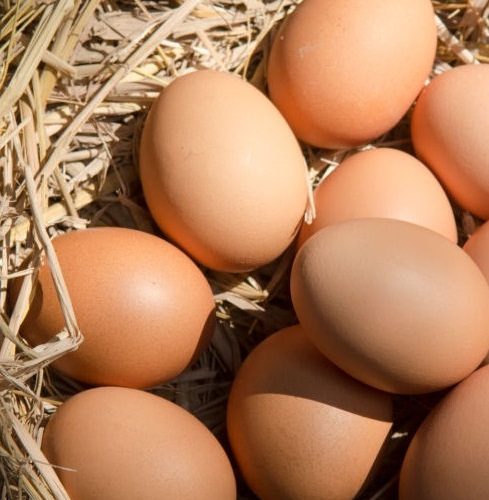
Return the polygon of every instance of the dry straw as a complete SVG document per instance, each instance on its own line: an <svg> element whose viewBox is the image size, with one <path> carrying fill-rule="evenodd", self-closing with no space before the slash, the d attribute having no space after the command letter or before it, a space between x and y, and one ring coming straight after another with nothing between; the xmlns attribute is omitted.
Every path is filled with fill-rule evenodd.
<svg viewBox="0 0 489 500"><path fill-rule="evenodd" d="M152 223L140 200L136 174L137 140L141 124L150 102L175 76L203 67L232 71L246 77L259 88L265 88L266 59L274 27L299 0L123 0L0 0L0 306L0 498L68 498L53 469L46 461L38 445L46 419L63 399L80 388L68 380L52 379L45 367L56 358L75 348L81 339L68 293L50 239L57 234L90 225L122 225L152 232ZM201 357L197 364L177 380L153 390L191 410L219 435L222 431L226 396L231 379L245 354L265 335L294 321L285 289L291 257L289 252L278 262L248 276L207 272L218 307L219 325L210 348ZM459 63L489 62L488 2L484 0L463 0L459 2L435 1L440 44L435 73ZM66 325L50 343L31 349L18 336L19 327L28 309L30 293L36 278L36 269L43 253L50 264ZM312 186L324 177L347 152L329 152L305 149ZM380 141L387 145L409 145L404 124ZM370 498L382 498L396 480L389 475L377 484ZM14 304L8 296L8 284L14 278L22 279L22 288ZM473 221L463 218L468 228Z"/></svg>

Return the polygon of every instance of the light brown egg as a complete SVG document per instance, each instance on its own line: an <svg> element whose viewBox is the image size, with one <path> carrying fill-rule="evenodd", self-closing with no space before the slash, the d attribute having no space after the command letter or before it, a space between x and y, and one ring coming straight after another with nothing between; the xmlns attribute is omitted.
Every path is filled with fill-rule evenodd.
<svg viewBox="0 0 489 500"><path fill-rule="evenodd" d="M489 283L489 224L487 221L475 231L466 242L463 248L478 266L486 278Z"/></svg>
<svg viewBox="0 0 489 500"><path fill-rule="evenodd" d="M70 399L59 408L46 427L42 443L42 448L47 458L53 465L57 465L56 471L72 500L150 500L163 499L194 500L231 500L236 498L236 488L232 468L224 451L216 439L201 422L185 410L164 399L145 392L126 388L104 387L82 392Z"/></svg>
<svg viewBox="0 0 489 500"><path fill-rule="evenodd" d="M437 36L433 9L430 0L328 0L304 0L286 20L274 40L268 67L268 81L271 99L283 114L298 137L309 144L326 148L349 147L367 142L390 130L407 111L421 89L430 72L435 56Z"/></svg>
<svg viewBox="0 0 489 500"><path fill-rule="evenodd" d="M280 255L292 241L298 230L306 207L307 191L305 162L296 139L283 117L266 97L250 84L231 74L208 70L195 72L178 78L163 91L152 107L143 131L140 150L141 179L146 200L153 216L160 227L167 235L196 259L210 268L232 272L247 271L270 262Z"/></svg>
<svg viewBox="0 0 489 500"><path fill-rule="evenodd" d="M75 313L85 340L77 351L64 356L52 363L55 368L66 375L90 384L135 387L145 387L169 380L183 371L196 357L209 340L213 332L215 319L213 295L206 279L194 263L176 247L155 236L135 230L105 227L73 232L58 237L53 242L73 304ZM64 321L47 263L40 267L39 281L30 310L22 326L21 334L34 345L46 342L64 327Z"/></svg>
<svg viewBox="0 0 489 500"><path fill-rule="evenodd" d="M411 127L413 143L417 154L433 171L456 202L463 208L485 220L489 218L489 142L486 134L489 129L489 64L458 66L436 77L420 96L414 110Z"/></svg>
<svg viewBox="0 0 489 500"><path fill-rule="evenodd" d="M489 350L489 287L482 273L464 251L444 237L428 229L407 222L390 219L355 219L324 228L308 240L298 253L293 266L291 280L292 300L300 322L311 340L332 361L351 375L365 383L387 391L410 394L435 391L459 382L477 368Z"/></svg>
<svg viewBox="0 0 489 500"><path fill-rule="evenodd" d="M468 255L472 258L482 272L488 282L489 282L489 222L486 222L475 231L466 242L463 248ZM489 352L484 360L483 364L489 364Z"/></svg>
<svg viewBox="0 0 489 500"><path fill-rule="evenodd" d="M424 165L411 155L391 148L380 148L357 153L343 161L315 190L314 195L317 216L312 224L303 224L299 237L299 246L311 236L323 227L350 219L376 217L399 219L426 227L443 235L454 242L457 242L457 230L454 216L447 197L435 176Z"/></svg>
<svg viewBox="0 0 489 500"><path fill-rule="evenodd" d="M411 442L402 466L400 478L400 500L480 500L489 498L489 435L486 424L489 420L489 367L484 367L474 373L449 393L425 420Z"/></svg>
<svg viewBox="0 0 489 500"><path fill-rule="evenodd" d="M392 402L388 395L359 383L334 366L307 341L299 325L279 331L265 340L248 356L236 377L230 395L227 418L228 432L233 451L246 481L260 499L351 499L358 493L372 469L390 429L392 420Z"/></svg>

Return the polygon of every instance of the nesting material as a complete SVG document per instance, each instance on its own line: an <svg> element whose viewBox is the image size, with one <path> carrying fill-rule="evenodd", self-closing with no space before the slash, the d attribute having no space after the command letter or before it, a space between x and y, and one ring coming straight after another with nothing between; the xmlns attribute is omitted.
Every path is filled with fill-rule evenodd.
<svg viewBox="0 0 489 500"><path fill-rule="evenodd" d="M266 87L266 66L273 32L298 0L136 0L114 1L85 0L45 2L1 0L0 9L0 293L0 498L67 499L66 492L39 447L46 421L64 399L82 388L74 382L59 378L46 368L53 360L76 348L82 339L66 285L51 240L55 235L89 226L115 225L153 232L157 231L142 201L137 175L138 145L141 127L152 100L177 76L202 68L226 70L244 77L263 91ZM277 261L255 272L236 275L206 271L217 305L218 324L211 346L203 353L195 365L173 382L151 390L191 411L219 437L223 435L226 400L230 384L245 355L266 336L295 322L288 294L288 272L294 252L288 251ZM434 1L439 35L438 57L433 69L434 75L460 63L489 62L489 9L485 0L463 0L459 2ZM32 349L18 337L19 327L28 310L30 296L42 254L49 264L66 324L51 341ZM307 147L303 150L308 164L310 186L316 186L351 150L325 151ZM408 122L404 119L394 130L373 144L410 150ZM394 488L396 470L375 480L369 498L381 498ZM463 237L477 225L466 214L459 216L459 235ZM10 280L22 277L22 285L15 301L8 294ZM310 206L306 217L314 217L314 206Z"/></svg>

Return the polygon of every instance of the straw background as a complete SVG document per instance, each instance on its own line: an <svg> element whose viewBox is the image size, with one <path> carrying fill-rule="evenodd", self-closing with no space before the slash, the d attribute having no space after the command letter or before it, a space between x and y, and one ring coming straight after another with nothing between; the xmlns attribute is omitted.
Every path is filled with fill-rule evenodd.
<svg viewBox="0 0 489 500"><path fill-rule="evenodd" d="M54 471L38 447L47 418L65 398L82 388L75 383L55 376L46 368L52 360L77 346L81 339L70 297L50 241L57 234L90 226L117 225L158 233L145 207L137 177L138 137L151 100L174 78L196 68L211 68L235 72L265 91L267 56L275 27L299 1L289 0L0 0L0 443L0 498L68 498ZM292 257L289 251L275 263L248 275L234 275L205 271L215 293L219 322L212 344L191 369L171 383L151 390L189 409L225 442L224 420L226 397L232 378L246 354L265 336L295 321L288 295L287 274ZM489 2L485 0L462 0L458 2L434 1L439 31L439 48L434 73L462 63L489 62ZM50 264L67 325L50 343L31 349L17 335L27 310L40 259L44 253ZM386 461L362 498L377 499L394 497L399 461L411 433L436 397L404 399L397 406L398 417ZM313 187L350 151L325 151L304 147ZM409 129L405 119L391 133L375 142L410 150ZM478 223L469 215L457 212L460 234L463 239ZM24 281L15 305L8 298L8 281L20 276ZM254 498L244 485L239 486L241 498Z"/></svg>

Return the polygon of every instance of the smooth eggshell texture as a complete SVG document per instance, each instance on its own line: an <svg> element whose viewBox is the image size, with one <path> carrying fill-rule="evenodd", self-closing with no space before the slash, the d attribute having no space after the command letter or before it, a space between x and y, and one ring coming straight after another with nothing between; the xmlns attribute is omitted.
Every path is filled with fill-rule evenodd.
<svg viewBox="0 0 489 500"><path fill-rule="evenodd" d="M449 70L435 78L419 97L413 114L411 127L413 143L417 154L433 171L456 202L463 208L485 220L489 218L489 142L486 134L489 129L489 64L459 66Z"/></svg>
<svg viewBox="0 0 489 500"><path fill-rule="evenodd" d="M328 358L351 375L365 383L387 391L411 394L434 391L457 383L477 368L489 350L489 287L481 272L465 252L443 236L417 225L391 219L355 219L324 228L307 241L297 255L292 269L291 284L292 300L299 319L309 337Z"/></svg>
<svg viewBox="0 0 489 500"><path fill-rule="evenodd" d="M60 407L48 423L43 437L42 448L48 460L59 467L55 470L72 500L150 500L161 499L196 500L231 500L236 498L236 488L232 468L224 451L216 439L203 424L188 412L168 401L145 392L126 388L104 387L82 392L70 399Z"/></svg>
<svg viewBox="0 0 489 500"><path fill-rule="evenodd" d="M84 339L79 349L54 361L53 366L62 373L89 384L134 387L146 387L172 379L189 365L208 342L214 330L215 316L212 292L204 276L194 263L176 247L153 235L130 229L105 227L72 232L55 238L53 242ZM22 326L22 335L35 345L48 341L64 327L64 321L48 265L44 263L40 268L38 285L28 314Z"/></svg>
<svg viewBox="0 0 489 500"><path fill-rule="evenodd" d="M468 255L472 258L482 272L488 282L489 282L489 222L486 222L475 231L466 242L463 248ZM489 352L484 361L484 365L489 363Z"/></svg>
<svg viewBox="0 0 489 500"><path fill-rule="evenodd" d="M228 432L233 451L246 481L261 499L304 499L353 498L363 485L375 462L390 430L392 419L392 402L388 395L359 383L335 367L314 348L297 325L280 331L263 341L247 358L236 376L229 399L227 419Z"/></svg>
<svg viewBox="0 0 489 500"><path fill-rule="evenodd" d="M305 0L286 20L274 40L268 67L268 81L271 99L276 104L300 139L315 146L330 148L348 147L364 143L386 132L394 126L406 112L422 88L434 61L437 39L433 9L430 0L330 0Z"/></svg>
<svg viewBox="0 0 489 500"><path fill-rule="evenodd" d="M163 91L153 105L144 128L140 150L141 179L146 200L153 216L162 230L196 259L205 265L214 269L233 272L247 271L267 263L279 256L292 241L298 229L306 207L307 191L305 162L298 143L286 122L270 101L252 85L231 74L208 70L191 73L177 79Z"/></svg>
<svg viewBox="0 0 489 500"><path fill-rule="evenodd" d="M402 466L400 478L400 500L480 500L489 498L489 435L486 424L489 420L489 367L484 367L474 373L449 393L425 420L411 442Z"/></svg>
<svg viewBox="0 0 489 500"><path fill-rule="evenodd" d="M454 216L448 199L437 179L428 168L411 155L398 150L387 148L380 148L357 153L343 161L317 188L314 193L314 198L317 216L312 224L303 223L299 237L299 246L323 227L350 219L369 217L393 218L421 225L438 232L454 242L457 242L457 230Z"/></svg>
<svg viewBox="0 0 489 500"><path fill-rule="evenodd" d="M478 266L486 278L489 283L489 223L487 222L479 227L470 237L465 244L463 248Z"/></svg>

